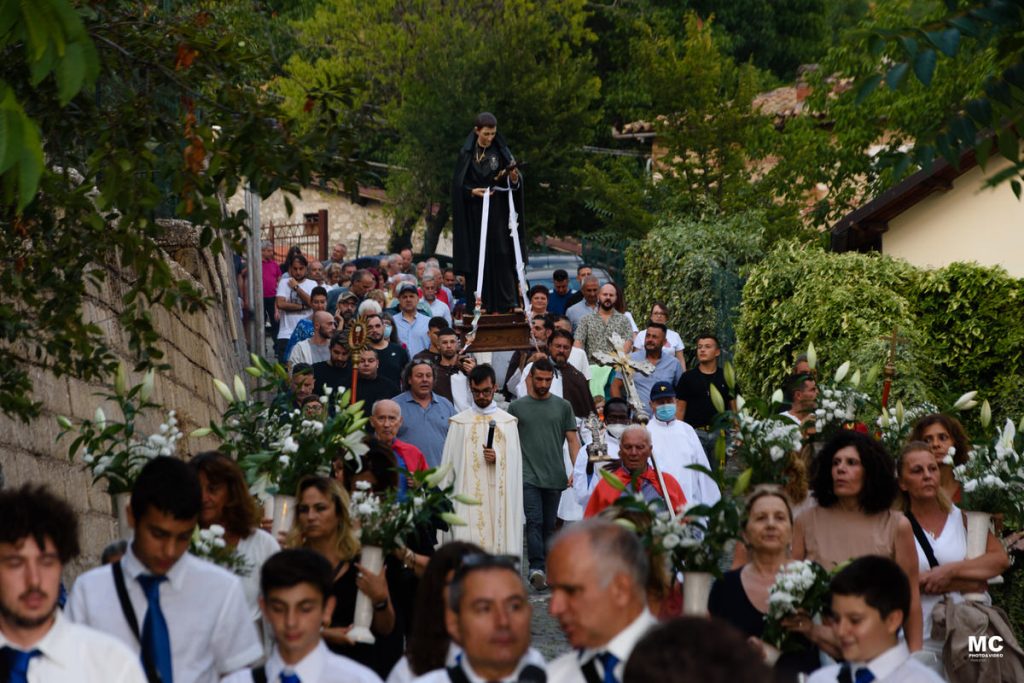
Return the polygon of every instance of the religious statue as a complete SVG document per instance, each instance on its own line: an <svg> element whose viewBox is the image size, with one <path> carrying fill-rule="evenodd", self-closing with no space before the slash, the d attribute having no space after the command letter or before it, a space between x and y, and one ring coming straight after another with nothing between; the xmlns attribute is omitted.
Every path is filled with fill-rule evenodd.
<svg viewBox="0 0 1024 683"><path fill-rule="evenodd" d="M467 301L472 304L474 300L488 312L506 313L521 306L517 289L517 269L519 273L519 289L525 294L522 269L526 256L525 232L518 224L522 211L522 179L516 161L502 136L497 133L497 118L486 112L477 116L474 128L461 148L452 184L453 245L455 270L467 277Z"/></svg>

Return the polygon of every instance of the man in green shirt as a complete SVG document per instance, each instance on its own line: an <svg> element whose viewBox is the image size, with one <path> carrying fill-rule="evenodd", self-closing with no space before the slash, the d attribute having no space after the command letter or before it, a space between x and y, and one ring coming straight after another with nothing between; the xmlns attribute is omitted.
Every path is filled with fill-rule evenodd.
<svg viewBox="0 0 1024 683"><path fill-rule="evenodd" d="M523 502L526 521L527 550L529 566L529 581L538 592L547 588L545 572L547 542L553 533L561 494L572 483L566 472L562 445L568 443L569 460L574 463L580 448L575 419L570 402L549 393L555 370L549 359L543 358L534 362L527 378L527 395L511 403L508 412L517 418L523 461Z"/></svg>

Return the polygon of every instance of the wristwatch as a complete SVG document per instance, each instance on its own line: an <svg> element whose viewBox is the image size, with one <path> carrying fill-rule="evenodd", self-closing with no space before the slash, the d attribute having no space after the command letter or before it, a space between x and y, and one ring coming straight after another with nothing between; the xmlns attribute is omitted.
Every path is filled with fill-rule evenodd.
<svg viewBox="0 0 1024 683"><path fill-rule="evenodd" d="M382 611L388 608L389 600L386 598L378 602L372 604L372 608L373 606L374 611Z"/></svg>

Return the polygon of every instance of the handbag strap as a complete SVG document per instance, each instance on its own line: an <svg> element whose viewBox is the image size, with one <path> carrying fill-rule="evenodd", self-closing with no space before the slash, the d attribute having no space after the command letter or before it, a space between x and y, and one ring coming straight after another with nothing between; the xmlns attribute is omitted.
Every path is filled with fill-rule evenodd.
<svg viewBox="0 0 1024 683"><path fill-rule="evenodd" d="M456 664L447 668L447 673L451 683L470 683L468 677L461 667L459 663Z"/></svg>
<svg viewBox="0 0 1024 683"><path fill-rule="evenodd" d="M932 547L923 528L910 511L906 511L905 515L911 523L914 535L918 543L921 547L926 557L931 568L936 568L939 564L936 558Z"/></svg>
<svg viewBox="0 0 1024 683"><path fill-rule="evenodd" d="M267 683L267 676L265 666L261 665L262 666L255 667L250 670L253 683Z"/></svg>
<svg viewBox="0 0 1024 683"><path fill-rule="evenodd" d="M151 655L142 645L140 631L136 614L131 604L128 594L121 562L119 561L111 564L117 596L123 613L131 631L140 645L142 653L141 657L146 676L149 683L160 683L161 679Z"/></svg>

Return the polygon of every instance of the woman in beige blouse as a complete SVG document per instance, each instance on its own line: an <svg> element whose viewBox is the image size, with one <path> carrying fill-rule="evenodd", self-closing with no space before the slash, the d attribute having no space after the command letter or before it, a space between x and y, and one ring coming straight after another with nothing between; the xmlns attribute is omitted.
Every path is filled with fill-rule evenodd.
<svg viewBox="0 0 1024 683"><path fill-rule="evenodd" d="M911 652L922 648L922 623L918 582L918 559L912 527L902 513L891 509L898 491L893 458L881 443L867 435L852 431L842 431L827 442L815 459L811 485L817 504L801 513L795 521L792 555L796 559L812 559L830 571L841 563L866 555L880 555L894 560L907 574L911 587L911 607L904 626L906 642ZM829 650L827 642L820 645Z"/></svg>

